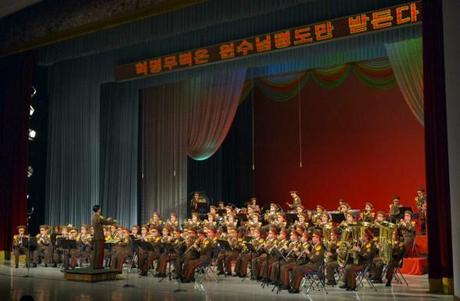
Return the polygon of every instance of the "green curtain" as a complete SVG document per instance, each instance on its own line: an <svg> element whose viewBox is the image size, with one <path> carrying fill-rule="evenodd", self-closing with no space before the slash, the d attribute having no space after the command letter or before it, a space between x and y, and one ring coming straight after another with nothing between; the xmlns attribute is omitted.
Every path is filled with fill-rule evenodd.
<svg viewBox="0 0 460 301"><path fill-rule="evenodd" d="M404 98L417 120L423 125L424 121L423 80L423 64L422 39L418 38L400 42L387 44L385 44L389 60L393 69L396 80L404 97Z"/></svg>

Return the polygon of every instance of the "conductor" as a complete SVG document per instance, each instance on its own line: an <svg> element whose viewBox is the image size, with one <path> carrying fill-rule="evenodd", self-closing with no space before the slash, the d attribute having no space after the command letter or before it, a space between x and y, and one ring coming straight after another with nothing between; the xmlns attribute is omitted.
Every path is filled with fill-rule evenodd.
<svg viewBox="0 0 460 301"><path fill-rule="evenodd" d="M103 225L109 225L116 224L116 220L112 220L111 218L104 218L101 214L101 210L100 205L94 205L92 209L93 213L91 220L92 227L94 228L93 247L93 251L91 265L92 269L103 269L104 249L104 245L105 239L103 231Z"/></svg>

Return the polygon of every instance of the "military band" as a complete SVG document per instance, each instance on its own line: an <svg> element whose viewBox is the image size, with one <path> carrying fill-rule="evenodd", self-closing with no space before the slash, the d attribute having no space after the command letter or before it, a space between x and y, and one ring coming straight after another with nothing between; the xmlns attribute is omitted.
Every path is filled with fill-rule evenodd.
<svg viewBox="0 0 460 301"><path fill-rule="evenodd" d="M25 227L20 226L13 239L13 251L17 268L20 255L26 255L32 266L42 263L45 267L61 265L66 270L90 265L95 268L109 267L121 271L126 263L137 269L140 276L146 277L150 273L158 278L173 277L183 282L194 281L195 272L202 267L215 265L217 274L251 279L275 285L281 290L287 290L291 293L299 293L303 277L309 273L322 272L326 285L335 285L348 290L356 290L356 274L367 265L373 281L379 283L386 279L386 285L390 286L395 272L404 256L412 250L416 231L416 222L412 219L413 213L407 210L399 221L401 207L399 197L394 197L388 213L381 211L375 212L372 202L366 202L362 210L352 210L346 200L341 200L336 211L328 212L322 205L317 205L314 210L305 210L296 191L291 191L291 201L288 205L289 209L286 213L276 203L272 203L264 213L254 197L242 209L220 203L216 206L210 206L208 214L204 216L195 212L180 225L177 215L173 213L164 221L158 213L154 213L145 225L128 228L117 224L115 220L103 217L98 206L94 206L91 226L83 225L78 229L71 225L51 227L44 225L40 226L40 232L35 236L36 246L31 249ZM426 198L417 193L421 208L426 202ZM68 241L75 241L74 248L68 248Z"/></svg>

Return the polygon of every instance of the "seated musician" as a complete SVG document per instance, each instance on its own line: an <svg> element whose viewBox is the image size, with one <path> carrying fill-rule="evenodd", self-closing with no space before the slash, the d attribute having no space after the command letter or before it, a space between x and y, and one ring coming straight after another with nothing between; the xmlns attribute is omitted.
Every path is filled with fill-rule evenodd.
<svg viewBox="0 0 460 301"><path fill-rule="evenodd" d="M253 213L253 214L249 216L249 219L247 225L248 228L259 228L263 225L262 224L259 220L259 215L257 213Z"/></svg>
<svg viewBox="0 0 460 301"><path fill-rule="evenodd" d="M335 271L338 269L339 265L337 260L338 258L337 250L338 248L338 234L336 230L332 230L330 234L330 238L328 242L325 246L326 251L325 258L326 275L327 285L336 285L335 275Z"/></svg>
<svg viewBox="0 0 460 301"><path fill-rule="evenodd" d="M222 225L226 226L228 228L236 228L238 223L238 221L235 217L235 213L233 211L229 211L226 216L223 222L222 221Z"/></svg>
<svg viewBox="0 0 460 301"><path fill-rule="evenodd" d="M309 227L309 223L307 221L307 215L304 213L302 213L297 215L297 219L293 224L291 228L294 228L298 226L303 226L301 227L307 228Z"/></svg>
<svg viewBox="0 0 460 301"><path fill-rule="evenodd" d="M188 229L191 228L200 228L202 223L202 222L199 217L199 213L197 212L192 212L191 217L191 219L186 220L184 224L184 227Z"/></svg>
<svg viewBox="0 0 460 301"><path fill-rule="evenodd" d="M412 220L412 212L410 211L405 211L404 214L404 219L403 219L399 222L398 227L401 231L404 238L404 241L406 252L405 256L408 257L412 256L413 245L414 243L416 232L416 228L415 221Z"/></svg>
<svg viewBox="0 0 460 301"><path fill-rule="evenodd" d="M71 249L69 250L64 250L63 263L64 270L65 269L75 269L75 268L77 264L78 254L78 250L76 249ZM70 227L69 229L68 227L69 233L68 240L75 241L76 243L78 236L78 232L76 228L72 227Z"/></svg>
<svg viewBox="0 0 460 301"><path fill-rule="evenodd" d="M379 258L374 261L372 272L372 278L373 282L378 283L382 283L382 275L384 268L385 264L387 264L386 277L386 287L390 286L393 278L395 268L399 265L405 253L405 249L404 238L400 229L396 228L392 235L392 239L390 242L391 246L391 250L390 254L380 254ZM380 247L380 253L382 253L382 247Z"/></svg>
<svg viewBox="0 0 460 301"><path fill-rule="evenodd" d="M320 217L320 221L319 226L321 226L321 227L326 225L329 224L329 214L327 212L323 212Z"/></svg>
<svg viewBox="0 0 460 301"><path fill-rule="evenodd" d="M184 265L183 269L182 282L189 282L194 281L194 274L196 270L200 267L210 264L215 252L216 247L217 243L216 231L213 227L208 227L206 233L206 237L202 236L200 237L198 251L199 249L199 258L190 260Z"/></svg>
<svg viewBox="0 0 460 301"><path fill-rule="evenodd" d="M159 213L158 212L154 212L149 220L148 225L152 227L161 228L163 225L163 221L162 221Z"/></svg>
<svg viewBox="0 0 460 301"><path fill-rule="evenodd" d="M257 201L256 197L251 197L249 201L247 206L249 211L249 207L250 208L255 212L260 212L260 207L257 203Z"/></svg>
<svg viewBox="0 0 460 301"><path fill-rule="evenodd" d="M217 221L215 219L215 215L208 212L207 219L203 221L203 227L207 227L216 228L217 226Z"/></svg>
<svg viewBox="0 0 460 301"><path fill-rule="evenodd" d="M117 270L121 272L123 268L123 265L129 253L130 235L129 229L121 227L120 228L120 233L118 236L118 240L115 244L113 248L114 249L114 253L113 258L111 262L111 269L113 270Z"/></svg>
<svg viewBox="0 0 460 301"><path fill-rule="evenodd" d="M301 200L297 193L297 191L291 191L289 192L290 194L292 203L286 202L286 204L291 210L296 211L297 207L301 206L302 204Z"/></svg>
<svg viewBox="0 0 460 301"><path fill-rule="evenodd" d="M197 237L198 232L196 228L188 228L185 240L185 251L178 253L175 259L174 264L174 269L178 278L179 278L183 275L182 270L183 272L183 267L187 265L189 261L199 258L198 247L198 235ZM202 235L202 233L199 234Z"/></svg>
<svg viewBox="0 0 460 301"><path fill-rule="evenodd" d="M217 263L218 275L222 275L226 274L228 275L232 275L231 264L232 261L238 258L239 254L243 247L243 240L238 238L238 230L234 227L227 227L228 236L227 241L230 246L231 250L221 250L218 255L217 259Z"/></svg>
<svg viewBox="0 0 460 301"><path fill-rule="evenodd" d="M78 236L77 237L77 241L78 259L79 257L81 263L89 263L90 261L91 249L92 237L87 226L83 224L80 228L80 232Z"/></svg>
<svg viewBox="0 0 460 301"><path fill-rule="evenodd" d="M384 211L377 211L376 218L375 217L374 223L379 224L380 224L386 221L386 216Z"/></svg>
<svg viewBox="0 0 460 301"><path fill-rule="evenodd" d="M26 266L30 265L29 264L29 258L30 258L27 246L27 242L26 242L29 236L25 234L26 227L22 225L21 225L17 227L18 232L17 234L13 236L13 244L12 251L13 249L14 258L15 268L18 268L19 258L20 255L25 255L26 257Z"/></svg>
<svg viewBox="0 0 460 301"><path fill-rule="evenodd" d="M276 219L279 208L277 204L275 203L270 203L270 207L269 211L264 214L264 221L268 224L270 224Z"/></svg>
<svg viewBox="0 0 460 301"><path fill-rule="evenodd" d="M140 245L138 252L139 252L138 257L138 263L140 269L142 267L140 266L145 266L148 258L148 249L143 249ZM142 225L141 228L141 232L139 240L143 242L150 242L151 238L149 233L149 229L148 225ZM146 276L147 272L143 273L141 273L141 276Z"/></svg>
<svg viewBox="0 0 460 301"><path fill-rule="evenodd" d="M179 226L179 222L176 214L171 212L170 217L165 223L166 226L172 229L174 228L178 228Z"/></svg>
<svg viewBox="0 0 460 301"><path fill-rule="evenodd" d="M281 289L288 289L288 286L286 284L289 280L289 274L297 264L297 257L301 254L303 244L299 237L298 233L292 230L290 234L289 242L286 249L282 252L285 257L273 263L271 270L270 279L273 284L279 285Z"/></svg>
<svg viewBox="0 0 460 301"><path fill-rule="evenodd" d="M346 214L351 208L351 206L343 199L342 198L339 202L340 206L339 204L338 211L339 211L343 213L344 214Z"/></svg>
<svg viewBox="0 0 460 301"><path fill-rule="evenodd" d="M277 227L277 228L280 232L281 230L286 228L287 224L286 217L284 213L282 212L278 212L276 218L272 223L273 226Z"/></svg>
<svg viewBox="0 0 460 301"><path fill-rule="evenodd" d="M345 283L339 287L345 289L352 291L356 289L356 272L363 269L366 265L371 263L377 251L373 241L373 233L370 229L366 229L362 238L361 247L355 246L349 251L354 253L353 263L347 263L344 269L343 279Z"/></svg>
<svg viewBox="0 0 460 301"><path fill-rule="evenodd" d="M259 249L264 244L264 240L261 235L260 227L252 226L250 229L252 239L247 243L253 246L255 252L251 252L247 247L242 249L242 251L238 257L236 262L235 269L235 274L241 278L245 278L247 274L248 265L253 259L259 255Z"/></svg>
<svg viewBox="0 0 460 301"><path fill-rule="evenodd" d="M350 211L348 211L345 215L345 220L340 223L339 227L344 228L342 227L346 227L350 225L355 225L356 223L355 219L352 212Z"/></svg>
<svg viewBox="0 0 460 301"><path fill-rule="evenodd" d="M37 265L40 260L44 263L45 267L52 264L52 249L53 247L51 243L51 237L49 233L49 227L46 225L41 225L39 229L40 232L36 235L37 245L37 250L34 252L33 265Z"/></svg>
<svg viewBox="0 0 460 301"><path fill-rule="evenodd" d="M131 229L131 236L135 239L139 239L140 237L140 229L138 225L133 225Z"/></svg>
<svg viewBox="0 0 460 301"><path fill-rule="evenodd" d="M392 200L392 204L389 205L389 211L390 221L393 223L397 223L399 219L400 211L400 207L402 207L402 205L400 203L400 197L398 196L394 196Z"/></svg>
<svg viewBox="0 0 460 301"><path fill-rule="evenodd" d="M321 220L321 216L325 211L324 207L318 204L317 206L316 204L316 210L312 215L312 222L316 225L318 225L319 224Z"/></svg>
<svg viewBox="0 0 460 301"><path fill-rule="evenodd" d="M262 262L260 276L262 281L271 283L270 276L272 271L273 265L280 259L275 252L269 252L266 260ZM277 235L276 240L273 249L283 254L284 254L288 247L289 243L287 239L287 232L284 228L279 231L278 237Z"/></svg>
<svg viewBox="0 0 460 301"><path fill-rule="evenodd" d="M366 222L372 223L373 222L375 217L374 208L373 204L369 202L366 202L364 210L361 213L361 221Z"/></svg>
<svg viewBox="0 0 460 301"><path fill-rule="evenodd" d="M166 272L167 264L174 261L177 255L179 255L184 251L182 247L183 247L183 240L181 235L181 231L177 228L172 228L172 234L169 238L165 238L165 227L163 230L162 244L169 240L170 241L165 243L170 245L170 248L165 248L160 256L158 267L158 273L154 276L162 278L166 277Z"/></svg>
<svg viewBox="0 0 460 301"><path fill-rule="evenodd" d="M305 254L305 260L299 265L293 269L293 272L291 284L291 288L289 289L289 293L299 293L300 285L305 273L310 272L318 271L319 268L324 261L324 257L325 251L324 247L322 243L322 232L318 230L313 232L312 242L313 244L311 252L309 248L305 248L303 253Z"/></svg>
<svg viewBox="0 0 460 301"><path fill-rule="evenodd" d="M277 229L274 227L269 227L268 234L262 246L260 246L259 251L260 253L252 260L251 269L252 267L251 274L251 279L255 279L260 280L262 279L262 264L269 259L268 257L272 250L276 246L277 238Z"/></svg>

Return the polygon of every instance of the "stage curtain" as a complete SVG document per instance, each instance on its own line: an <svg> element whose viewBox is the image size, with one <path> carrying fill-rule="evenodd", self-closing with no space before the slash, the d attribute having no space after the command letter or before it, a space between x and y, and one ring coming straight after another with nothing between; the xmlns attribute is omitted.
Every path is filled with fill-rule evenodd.
<svg viewBox="0 0 460 301"><path fill-rule="evenodd" d="M138 168L138 139L139 117L139 90L126 85L108 84L104 84L101 88L100 133L101 144L100 149L100 202L104 215L116 218L120 224L127 226L137 224L138 206L138 191L137 187L138 183L137 178Z"/></svg>
<svg viewBox="0 0 460 301"><path fill-rule="evenodd" d="M49 123L48 136L45 220L47 224L58 225L71 223L78 225L90 222L92 205L99 203L100 133L100 85L108 79L105 72L106 68L102 61L91 57L83 59L63 62L50 68L49 73Z"/></svg>
<svg viewBox="0 0 460 301"><path fill-rule="evenodd" d="M183 93L183 83L169 84L143 90L142 100L143 104L143 150L142 183L143 195L141 207L142 221L146 222L153 212L157 211L163 216L167 217L168 213L175 212L182 221L187 214L187 122L185 105L187 101Z"/></svg>
<svg viewBox="0 0 460 301"><path fill-rule="evenodd" d="M26 215L27 207L27 188L28 144L29 112L29 106L31 101L32 83L34 67L33 54L28 53L20 56L10 57L0 62L0 183L0 250L9 250L11 246L12 235L17 231L16 227L27 223Z"/></svg>
<svg viewBox="0 0 460 301"><path fill-rule="evenodd" d="M422 125L424 124L423 77L423 61L422 42L421 38L386 44L387 53L393 69L397 81L405 100L416 118Z"/></svg>
<svg viewBox="0 0 460 301"><path fill-rule="evenodd" d="M233 71L223 72L196 77L185 83L185 88L183 96L188 108L187 145L187 154L192 158L196 160L205 160L214 154L220 146L224 140L232 123L239 104L242 90L245 79L246 69L242 69Z"/></svg>

